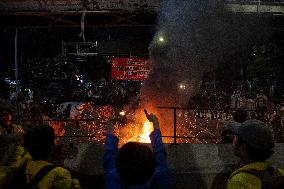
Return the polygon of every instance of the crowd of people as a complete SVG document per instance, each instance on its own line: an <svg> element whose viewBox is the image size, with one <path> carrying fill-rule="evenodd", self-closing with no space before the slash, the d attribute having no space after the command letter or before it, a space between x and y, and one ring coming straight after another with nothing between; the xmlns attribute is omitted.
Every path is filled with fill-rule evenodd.
<svg viewBox="0 0 284 189"><path fill-rule="evenodd" d="M263 87L255 91L259 92L252 92L253 84L252 82L245 82L232 85L230 90L225 90L219 87L209 88L205 86L202 92L195 95L189 100L188 106L193 109L194 115L197 119L201 119L205 118L211 120L231 120L233 115L236 111L243 110L242 112L246 112L246 119L257 119L270 124L274 131L278 142L284 140L283 131L284 133L284 96L275 96L276 94L274 85L269 85L265 91Z"/></svg>
<svg viewBox="0 0 284 189"><path fill-rule="evenodd" d="M78 180L67 169L51 164L49 158L55 145L55 138L54 129L48 126L40 125L24 130L18 125L14 125L12 118L13 109L9 102L1 99L0 102L0 138L1 154L0 177L0 188L6 189L23 188L56 189L61 189L81 188ZM172 188L172 183L171 174L166 161L167 154L162 139L158 118L153 113L148 113L145 109L145 115L148 120L153 123L153 131L150 135L151 143L151 148L145 144L134 142L128 142L118 149L118 138L116 137L115 118L106 122L106 137L104 157L105 183L105 188L110 189L148 189L152 188L159 189L163 189ZM273 153L274 143L273 131L264 122L257 120L247 120L235 119L241 123L233 122L228 125L230 132L226 137L230 138L232 143L234 154L240 158L240 163L227 179L225 188L230 189L237 189L284 188L284 170L278 167L274 167L267 161Z"/></svg>

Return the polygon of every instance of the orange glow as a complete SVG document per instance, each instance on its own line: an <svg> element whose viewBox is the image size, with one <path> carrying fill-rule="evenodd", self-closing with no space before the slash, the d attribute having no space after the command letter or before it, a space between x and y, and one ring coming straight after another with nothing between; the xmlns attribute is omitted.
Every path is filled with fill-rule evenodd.
<svg viewBox="0 0 284 189"><path fill-rule="evenodd" d="M149 136L150 134L153 130L153 126L151 122L147 121L145 121L143 126L142 133L139 138L139 142L147 143L151 143L150 137Z"/></svg>
<svg viewBox="0 0 284 189"><path fill-rule="evenodd" d="M97 142L104 143L106 134L106 122L115 115L115 108L109 105L107 106L95 106L89 103L85 103L84 109L81 115L82 120L76 121L72 120L60 121L62 120L47 121L52 118L44 118L48 124L54 128L57 139L63 139L59 141L66 141L74 143L79 143ZM220 131L225 123L220 124L217 120L211 120L208 118L199 118L196 111L183 111L181 109L177 115L177 136L189 136L189 138L178 139L176 143L218 143L220 140L211 140L200 138L190 138L191 137L214 137L219 136L218 131ZM117 123L117 129L115 134L119 139L119 147L129 142L151 143L149 136L153 129L152 123L147 120L145 115L143 109L139 109L134 112L129 112L125 111L119 112L121 116ZM167 136L173 136L173 117L164 115L172 115L172 111L168 110L156 110L151 106L146 105L148 112L153 113L159 118L162 135ZM173 143L173 139L170 137L163 137L163 143ZM61 138L64 136L68 136L68 138ZM207 127L210 125L215 125L213 126Z"/></svg>

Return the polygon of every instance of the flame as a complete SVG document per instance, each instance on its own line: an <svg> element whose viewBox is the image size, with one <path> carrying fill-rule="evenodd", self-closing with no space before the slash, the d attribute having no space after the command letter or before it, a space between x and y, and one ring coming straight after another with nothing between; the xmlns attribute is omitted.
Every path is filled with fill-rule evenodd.
<svg viewBox="0 0 284 189"><path fill-rule="evenodd" d="M59 121L47 121L52 118L44 118L50 126L54 128L56 136L60 137L65 136L71 136L66 139L61 137L62 141L77 143L82 142L86 143L91 142L104 142L106 129L105 124L107 120L115 114L115 108L109 105L107 106L95 106L90 103L84 105L84 110L82 113L82 120L79 120L76 126L73 120ZM218 132L222 129L226 122L221 122L218 120L211 120L207 117L204 118L199 116L207 116L206 112L191 111L180 111L180 112L177 116L178 120L177 124L178 136L201 137L199 138L186 138L177 140L178 143L212 143L212 142L216 143L220 140L202 139L204 137L214 137L219 136ZM121 146L128 142L135 142L150 143L149 135L153 130L152 122L146 121L145 116L142 112L137 111L134 113L128 113L125 111L120 111L121 118L121 122L118 122L118 128L119 146ZM171 124L172 120L171 118L167 119L164 117L161 121L161 128L163 136L173 136L173 128ZM162 142L168 143L172 143L173 139L169 137L164 137ZM150 112L155 112L153 108L148 108ZM78 138L74 136L84 136ZM83 119L91 119L86 121ZM159 117L162 117L161 112ZM171 115L170 112L166 114ZM122 115L126 113L124 117ZM214 125L212 127L208 125Z"/></svg>
<svg viewBox="0 0 284 189"><path fill-rule="evenodd" d="M149 136L150 134L153 130L153 126L151 122L147 121L145 121L143 126L142 133L139 138L139 142L147 143L151 143L150 137Z"/></svg>

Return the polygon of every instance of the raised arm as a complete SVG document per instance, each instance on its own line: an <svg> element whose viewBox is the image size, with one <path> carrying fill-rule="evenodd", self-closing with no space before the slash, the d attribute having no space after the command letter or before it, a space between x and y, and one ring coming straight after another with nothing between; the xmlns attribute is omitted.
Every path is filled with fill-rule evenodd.
<svg viewBox="0 0 284 189"><path fill-rule="evenodd" d="M115 189L113 188L120 189L121 187L121 182L117 172L116 165L116 160L118 153L118 139L114 134L114 128L113 130L114 125L113 121L109 121L107 124L107 130L105 148L105 152L103 160L104 161L103 166L104 164L105 176L105 188L108 189Z"/></svg>
<svg viewBox="0 0 284 189"><path fill-rule="evenodd" d="M148 120L153 123L154 130L150 135L151 142L153 150L155 154L155 158L156 164L155 170L152 181L151 182L151 188L160 189L170 189L171 187L171 179L170 172L167 165L166 158L167 154L163 143L162 140L161 132L159 126L158 118L153 114L148 114L146 110L145 109L145 113Z"/></svg>
<svg viewBox="0 0 284 189"><path fill-rule="evenodd" d="M113 133L113 127L114 123L111 121L110 120L107 124L107 127L106 142L104 146L105 148L104 159L103 157L104 163L104 169L106 173L111 170L116 168L115 162L118 152L118 139Z"/></svg>
<svg viewBox="0 0 284 189"><path fill-rule="evenodd" d="M148 114L147 110L144 110L146 116L149 121L153 123L154 130L150 135L151 142L153 150L154 154L155 152L155 157L157 166L161 166L167 169L166 156L166 151L164 145L162 141L161 131L160 130L158 118L153 113L149 114Z"/></svg>

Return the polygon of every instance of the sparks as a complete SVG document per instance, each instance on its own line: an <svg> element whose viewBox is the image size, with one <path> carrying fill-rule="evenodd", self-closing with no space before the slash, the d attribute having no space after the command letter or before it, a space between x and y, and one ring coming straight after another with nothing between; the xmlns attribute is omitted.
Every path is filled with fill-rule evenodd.
<svg viewBox="0 0 284 189"><path fill-rule="evenodd" d="M123 110L124 111L119 112L120 115L123 116L127 113Z"/></svg>

